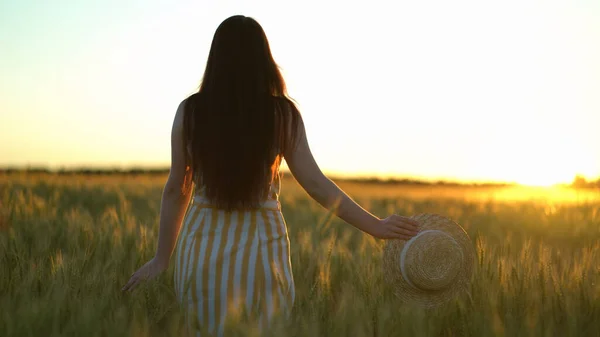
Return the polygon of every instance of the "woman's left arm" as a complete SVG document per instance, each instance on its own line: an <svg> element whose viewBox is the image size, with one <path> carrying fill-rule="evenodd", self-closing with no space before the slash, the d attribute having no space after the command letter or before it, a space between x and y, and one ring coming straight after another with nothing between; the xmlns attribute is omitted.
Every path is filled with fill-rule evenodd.
<svg viewBox="0 0 600 337"><path fill-rule="evenodd" d="M161 203L159 233L157 250L154 258L148 262L134 273L128 282L122 289L123 291L132 290L143 280L155 277L168 268L169 262L176 243L179 232L191 195L191 185L192 171L186 164L186 151L183 140L183 120L185 99L179 106L175 115L171 135L171 167L169 175L163 191Z"/></svg>

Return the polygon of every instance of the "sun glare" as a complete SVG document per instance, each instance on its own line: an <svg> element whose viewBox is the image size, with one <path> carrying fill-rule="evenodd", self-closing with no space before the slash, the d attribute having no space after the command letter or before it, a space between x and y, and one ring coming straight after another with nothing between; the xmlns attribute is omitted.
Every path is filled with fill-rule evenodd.
<svg viewBox="0 0 600 337"><path fill-rule="evenodd" d="M557 137L551 137L548 130L536 128L534 123L528 120L523 120L520 124L521 129L531 130L529 134L523 133L505 140L495 149L495 156L504 159L497 166L485 166L486 173L522 185L544 187L560 184L570 184L577 174L588 175L594 175L596 164L592 156L587 155L590 151L584 140L572 138L563 140Z"/></svg>
<svg viewBox="0 0 600 337"><path fill-rule="evenodd" d="M565 175L564 172L559 172L562 170L552 170L552 166L544 169L543 168L539 168L535 170L525 170L521 173L513 180L518 184L526 186L539 187L549 187L554 185L561 184L570 183L575 175L576 174L569 175Z"/></svg>
<svg viewBox="0 0 600 337"><path fill-rule="evenodd" d="M562 183L555 180L546 179L542 178L530 178L519 180L516 182L520 185L534 187L550 187L560 183Z"/></svg>

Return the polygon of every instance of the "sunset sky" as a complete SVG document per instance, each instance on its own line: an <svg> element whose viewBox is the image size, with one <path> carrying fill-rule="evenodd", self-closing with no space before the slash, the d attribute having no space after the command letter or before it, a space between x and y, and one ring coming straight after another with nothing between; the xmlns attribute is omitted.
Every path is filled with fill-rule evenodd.
<svg viewBox="0 0 600 337"><path fill-rule="evenodd" d="M213 34L220 22L231 15L242 14L255 17L267 32L275 59L281 67L291 96L298 102L306 124L311 149L322 169L329 174L392 176L470 181L505 181L529 184L545 184L571 181L576 174L597 179L600 171L600 0L409 1L192 1L76 0L38 1L0 1L0 166L30 165L56 168L64 166L168 166L170 159L170 132L175 110L180 101L195 91L201 79Z"/></svg>

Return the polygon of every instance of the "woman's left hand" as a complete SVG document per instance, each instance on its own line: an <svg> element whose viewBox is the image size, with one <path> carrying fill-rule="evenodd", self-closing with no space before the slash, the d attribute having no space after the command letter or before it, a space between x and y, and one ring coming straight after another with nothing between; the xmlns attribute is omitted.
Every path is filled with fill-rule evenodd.
<svg viewBox="0 0 600 337"><path fill-rule="evenodd" d="M157 258L153 258L135 272L132 275L130 279L126 285L122 289L122 291L130 291L137 287L141 281L151 279L157 276L162 272L166 270L167 268L166 264L158 262Z"/></svg>

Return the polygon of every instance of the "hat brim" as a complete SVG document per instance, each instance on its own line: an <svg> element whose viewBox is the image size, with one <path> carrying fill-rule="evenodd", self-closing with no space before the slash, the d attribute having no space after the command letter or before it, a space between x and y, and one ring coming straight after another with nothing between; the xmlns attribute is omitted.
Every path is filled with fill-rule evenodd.
<svg viewBox="0 0 600 337"><path fill-rule="evenodd" d="M420 222L420 231L429 230L440 230L451 236L459 245L462 250L463 255L463 259L455 281L446 288L439 290L422 290L414 287L405 281L402 275L400 264L400 259L401 253L407 241L405 240L388 240L384 246L383 255L383 270L385 282L392 286L394 294L403 301L430 308L442 305L466 292L470 284L472 276L476 263L476 255L475 250L470 238L464 229L457 223L443 216L436 214L420 214L410 217Z"/></svg>

